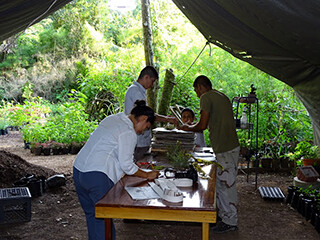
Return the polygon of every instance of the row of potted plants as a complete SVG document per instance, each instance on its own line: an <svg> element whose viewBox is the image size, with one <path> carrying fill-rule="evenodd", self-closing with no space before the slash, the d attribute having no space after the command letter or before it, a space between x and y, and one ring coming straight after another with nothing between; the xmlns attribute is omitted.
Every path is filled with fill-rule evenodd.
<svg viewBox="0 0 320 240"><path fill-rule="evenodd" d="M296 161L297 166L305 166L312 165L316 168L320 167L319 166L319 162L318 160L320 157L320 149L317 145L313 145L311 142L307 141L302 141L297 144L293 152L291 152L285 155L292 161Z"/></svg>
<svg viewBox="0 0 320 240"><path fill-rule="evenodd" d="M316 170L320 172L320 160L318 161L320 157L320 150L318 146L314 145L309 141L302 141L298 143L289 143L281 145L281 146L274 143L265 144L262 149L259 153L259 157L262 168L268 169L272 169L274 171L281 169L295 170L297 167L309 165L313 165Z"/></svg>
<svg viewBox="0 0 320 240"><path fill-rule="evenodd" d="M53 154L65 154L70 153L76 154L83 145L87 140L93 130L97 127L97 122L87 121L88 115L83 110L81 105L75 102L73 103L66 103L46 118L44 122L38 122L26 125L21 129L25 143L30 144L31 153L48 155Z"/></svg>
<svg viewBox="0 0 320 240"><path fill-rule="evenodd" d="M36 155L42 155L42 154L46 156L52 155L69 154L77 154L81 149L85 143L86 142L80 143L72 142L69 144L60 143L53 141L50 141L42 143L38 142L36 143L32 143L30 146L30 152Z"/></svg>
<svg viewBox="0 0 320 240"><path fill-rule="evenodd" d="M288 189L288 194L286 199L286 203L296 210L304 217L305 217L306 221L311 222L311 223L320 234L320 190L318 189L314 189L312 185L310 185L307 189L299 188L301 187L289 186Z"/></svg>
<svg viewBox="0 0 320 240"><path fill-rule="evenodd" d="M288 186L288 194L286 199L286 203L291 205L291 207L297 210L301 215L305 217L306 221L309 221L314 226L318 233L320 233L320 189L319 189L311 184L307 188L303 188L295 186ZM302 141L297 144L293 151L286 154L287 158L296 163L296 167L312 165L320 174L320 150L318 146L312 144L312 142L306 141Z"/></svg>

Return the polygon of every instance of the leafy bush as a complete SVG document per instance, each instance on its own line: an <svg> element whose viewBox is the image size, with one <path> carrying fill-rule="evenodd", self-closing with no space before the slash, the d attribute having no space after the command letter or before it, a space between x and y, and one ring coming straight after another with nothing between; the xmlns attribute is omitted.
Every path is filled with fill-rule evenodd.
<svg viewBox="0 0 320 240"><path fill-rule="evenodd" d="M58 143L62 143L69 144L73 142L80 143L86 142L88 138L93 130L97 127L97 122L87 121L88 115L84 111L84 109L80 101L73 102L74 98L70 98L70 100L59 107L55 109L54 113L52 113L47 117L45 122L41 123L38 122L24 126L22 130L24 140L31 143L40 142L40 143L51 142L53 141Z"/></svg>
<svg viewBox="0 0 320 240"><path fill-rule="evenodd" d="M24 104L25 105L17 104L16 105L12 102L5 102L5 103L2 107L2 112L5 112L7 121L10 122L10 126L20 127L20 128L27 124L36 122L43 118L44 118L45 114L49 113L50 109L46 102L40 98L36 98L29 101L25 101Z"/></svg>
<svg viewBox="0 0 320 240"><path fill-rule="evenodd" d="M310 142L306 141L302 141L298 143L294 149L294 152L288 153L287 156L292 160L308 159L316 159L320 157L320 150L318 146L314 145Z"/></svg>
<svg viewBox="0 0 320 240"><path fill-rule="evenodd" d="M10 122L5 119L4 117L0 117L0 130L5 130L6 128L10 126Z"/></svg>

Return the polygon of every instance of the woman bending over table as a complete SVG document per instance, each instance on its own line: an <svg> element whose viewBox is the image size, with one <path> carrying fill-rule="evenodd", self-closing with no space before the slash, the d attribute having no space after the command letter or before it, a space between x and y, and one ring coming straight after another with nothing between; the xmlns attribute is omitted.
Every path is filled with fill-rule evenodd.
<svg viewBox="0 0 320 240"><path fill-rule="evenodd" d="M73 176L74 182L80 203L85 213L88 231L89 240L99 240L105 238L105 232L104 219L95 218L95 205L121 178L125 174L144 178L151 180L157 178L159 173L156 171L146 172L140 169L133 161L133 155L137 140L137 134L141 134L153 124L155 120L154 110L147 106L145 100L137 100L134 107L128 116L124 113L120 113L108 116L99 124L77 156L73 166ZM112 238L115 239L115 231L113 223L112 226Z"/></svg>

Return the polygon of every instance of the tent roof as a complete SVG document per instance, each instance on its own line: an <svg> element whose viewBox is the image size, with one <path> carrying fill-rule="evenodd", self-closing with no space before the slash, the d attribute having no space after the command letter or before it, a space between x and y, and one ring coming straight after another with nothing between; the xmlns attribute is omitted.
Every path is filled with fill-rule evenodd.
<svg viewBox="0 0 320 240"><path fill-rule="evenodd" d="M320 145L320 39L320 1L306 1L288 0L278 1L266 0L262 1L250 0L239 1L235 0L172 0L179 8L199 30L203 34L207 40L224 49L236 57L251 64L256 67L293 87L307 109L312 120L314 132L315 140Z"/></svg>
<svg viewBox="0 0 320 240"><path fill-rule="evenodd" d="M0 42L8 38L13 35L18 33L22 31L27 27L32 25L40 21L46 17L59 9L72 0L50 0L52 1L44 0L41 1L37 0L3 0L0 4Z"/></svg>
<svg viewBox="0 0 320 240"><path fill-rule="evenodd" d="M310 81L320 75L320 1L298 1L294 0L280 1L255 1L251 0L239 1L199 0L195 1L187 0L174 0L175 3L189 19L209 41L225 49L236 57L249 63L275 77L293 87L301 82Z"/></svg>
<svg viewBox="0 0 320 240"><path fill-rule="evenodd" d="M262 1L250 0L237 1L233 0L172 0L199 30L207 40L224 49L236 57L247 62L291 86L292 86L308 110L313 123L314 134L316 142L320 144L320 44L320 1L308 1L286 0L281 1L267 0ZM69 0L42 0L4 0L0 5L0 42L44 18L71 1Z"/></svg>

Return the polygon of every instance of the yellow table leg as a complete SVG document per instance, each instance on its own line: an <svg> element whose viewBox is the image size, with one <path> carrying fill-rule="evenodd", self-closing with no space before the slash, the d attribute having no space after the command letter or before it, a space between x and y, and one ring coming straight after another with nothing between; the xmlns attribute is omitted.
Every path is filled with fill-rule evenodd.
<svg viewBox="0 0 320 240"><path fill-rule="evenodd" d="M209 240L209 223L202 223L202 240Z"/></svg>

